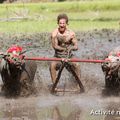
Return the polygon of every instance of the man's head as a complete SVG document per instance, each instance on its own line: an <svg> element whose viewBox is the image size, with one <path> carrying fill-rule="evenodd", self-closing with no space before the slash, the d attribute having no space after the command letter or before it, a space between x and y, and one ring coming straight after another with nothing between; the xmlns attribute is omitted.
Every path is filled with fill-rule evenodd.
<svg viewBox="0 0 120 120"><path fill-rule="evenodd" d="M68 24L68 16L65 14L59 14L57 18L57 24L58 22L60 32L64 32L66 28L66 27Z"/></svg>

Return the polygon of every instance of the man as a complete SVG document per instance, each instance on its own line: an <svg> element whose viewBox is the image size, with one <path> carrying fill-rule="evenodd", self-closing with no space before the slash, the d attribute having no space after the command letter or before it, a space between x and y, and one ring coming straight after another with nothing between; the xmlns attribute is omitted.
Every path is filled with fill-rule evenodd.
<svg viewBox="0 0 120 120"><path fill-rule="evenodd" d="M74 51L78 50L78 45L77 40L75 36L75 33L69 29L68 30L67 24L68 26L68 18L66 14L59 14L57 18L58 28L55 29L52 33L51 39L52 45L53 49L54 47L55 52L54 57L59 58L63 58L63 59L68 60L66 59L72 58L74 57L72 53L72 51ZM78 83L80 88L80 92L84 92L84 88L80 80L80 71L78 65L75 63L69 63L67 62L63 65L67 64L68 67L65 68L70 71L74 76L76 79L77 83ZM57 78L57 70L59 70L61 65L66 61L63 60L63 62L59 61L53 61L50 66L50 72L53 84L53 87L55 83ZM52 90L53 93L55 90L54 86ZM70 70L68 69L69 67L70 69Z"/></svg>

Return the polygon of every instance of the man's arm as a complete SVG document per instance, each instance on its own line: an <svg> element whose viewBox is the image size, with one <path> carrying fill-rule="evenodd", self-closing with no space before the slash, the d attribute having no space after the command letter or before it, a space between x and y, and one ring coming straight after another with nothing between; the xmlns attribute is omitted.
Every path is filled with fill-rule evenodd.
<svg viewBox="0 0 120 120"><path fill-rule="evenodd" d="M71 48L68 48L70 52L71 51L73 50L74 51L78 50L78 41L77 40L74 32L72 32L71 34L72 44L74 45L69 47Z"/></svg>
<svg viewBox="0 0 120 120"><path fill-rule="evenodd" d="M52 47L56 50L63 51L67 49L58 45L58 41L56 36L56 32L53 32L51 37L52 43Z"/></svg>

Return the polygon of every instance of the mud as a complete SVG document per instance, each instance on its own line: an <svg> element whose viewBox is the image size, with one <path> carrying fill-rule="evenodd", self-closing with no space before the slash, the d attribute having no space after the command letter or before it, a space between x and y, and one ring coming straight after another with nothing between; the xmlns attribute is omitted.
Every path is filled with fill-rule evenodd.
<svg viewBox="0 0 120 120"><path fill-rule="evenodd" d="M35 78L35 82L38 93L37 95L24 98L21 97L8 99L3 96L5 95L0 94L0 120L30 120L99 120L120 120L120 113L119 96L102 96L102 92L104 89L104 75L101 68L101 64L97 63L79 63L81 68L81 80L84 85L86 90L84 94L79 94L76 92L60 92L55 96L50 94L48 87L49 84L51 84L51 80L49 70L49 62L43 62L37 61L38 69ZM79 47L78 51L74 53L78 58L83 59L104 59L113 48L119 46L120 42L120 31L110 30L104 29L99 31L98 30L83 32L76 32L76 36L78 40ZM50 33L45 33L17 34L8 34L2 33L0 37L0 47L1 51L5 52L7 48L13 44L17 44L23 46L27 51L25 56L53 57L54 53L50 43ZM73 77L65 70L64 70L61 77L59 85L65 85L67 89L76 89L76 83ZM2 80L1 83L2 85Z"/></svg>

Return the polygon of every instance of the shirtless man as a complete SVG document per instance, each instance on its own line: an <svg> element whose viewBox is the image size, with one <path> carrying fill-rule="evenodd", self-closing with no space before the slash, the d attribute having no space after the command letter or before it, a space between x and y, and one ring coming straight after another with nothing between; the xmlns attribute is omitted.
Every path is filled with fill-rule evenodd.
<svg viewBox="0 0 120 120"><path fill-rule="evenodd" d="M68 26L68 18L66 14L59 14L57 18L58 28L53 31L52 33L51 40L53 49L54 47L55 52L54 57L58 58L62 58L68 60L66 59L73 58L74 56L74 54L73 56L72 51L74 51L78 50L78 45L77 40L75 36L75 33L69 29L68 30L67 24ZM70 70L79 85L80 89L80 92L84 92L84 88L80 80L80 71L79 67L77 63L72 63L74 62L70 63L66 62L66 63L71 66L72 70ZM53 86L56 81L57 75L57 69L58 71L60 67L59 66L63 63L60 61L54 61L52 62L51 63L50 68L50 72L53 84ZM53 92L55 88L54 88L52 92ZM67 67L66 68L67 70Z"/></svg>

